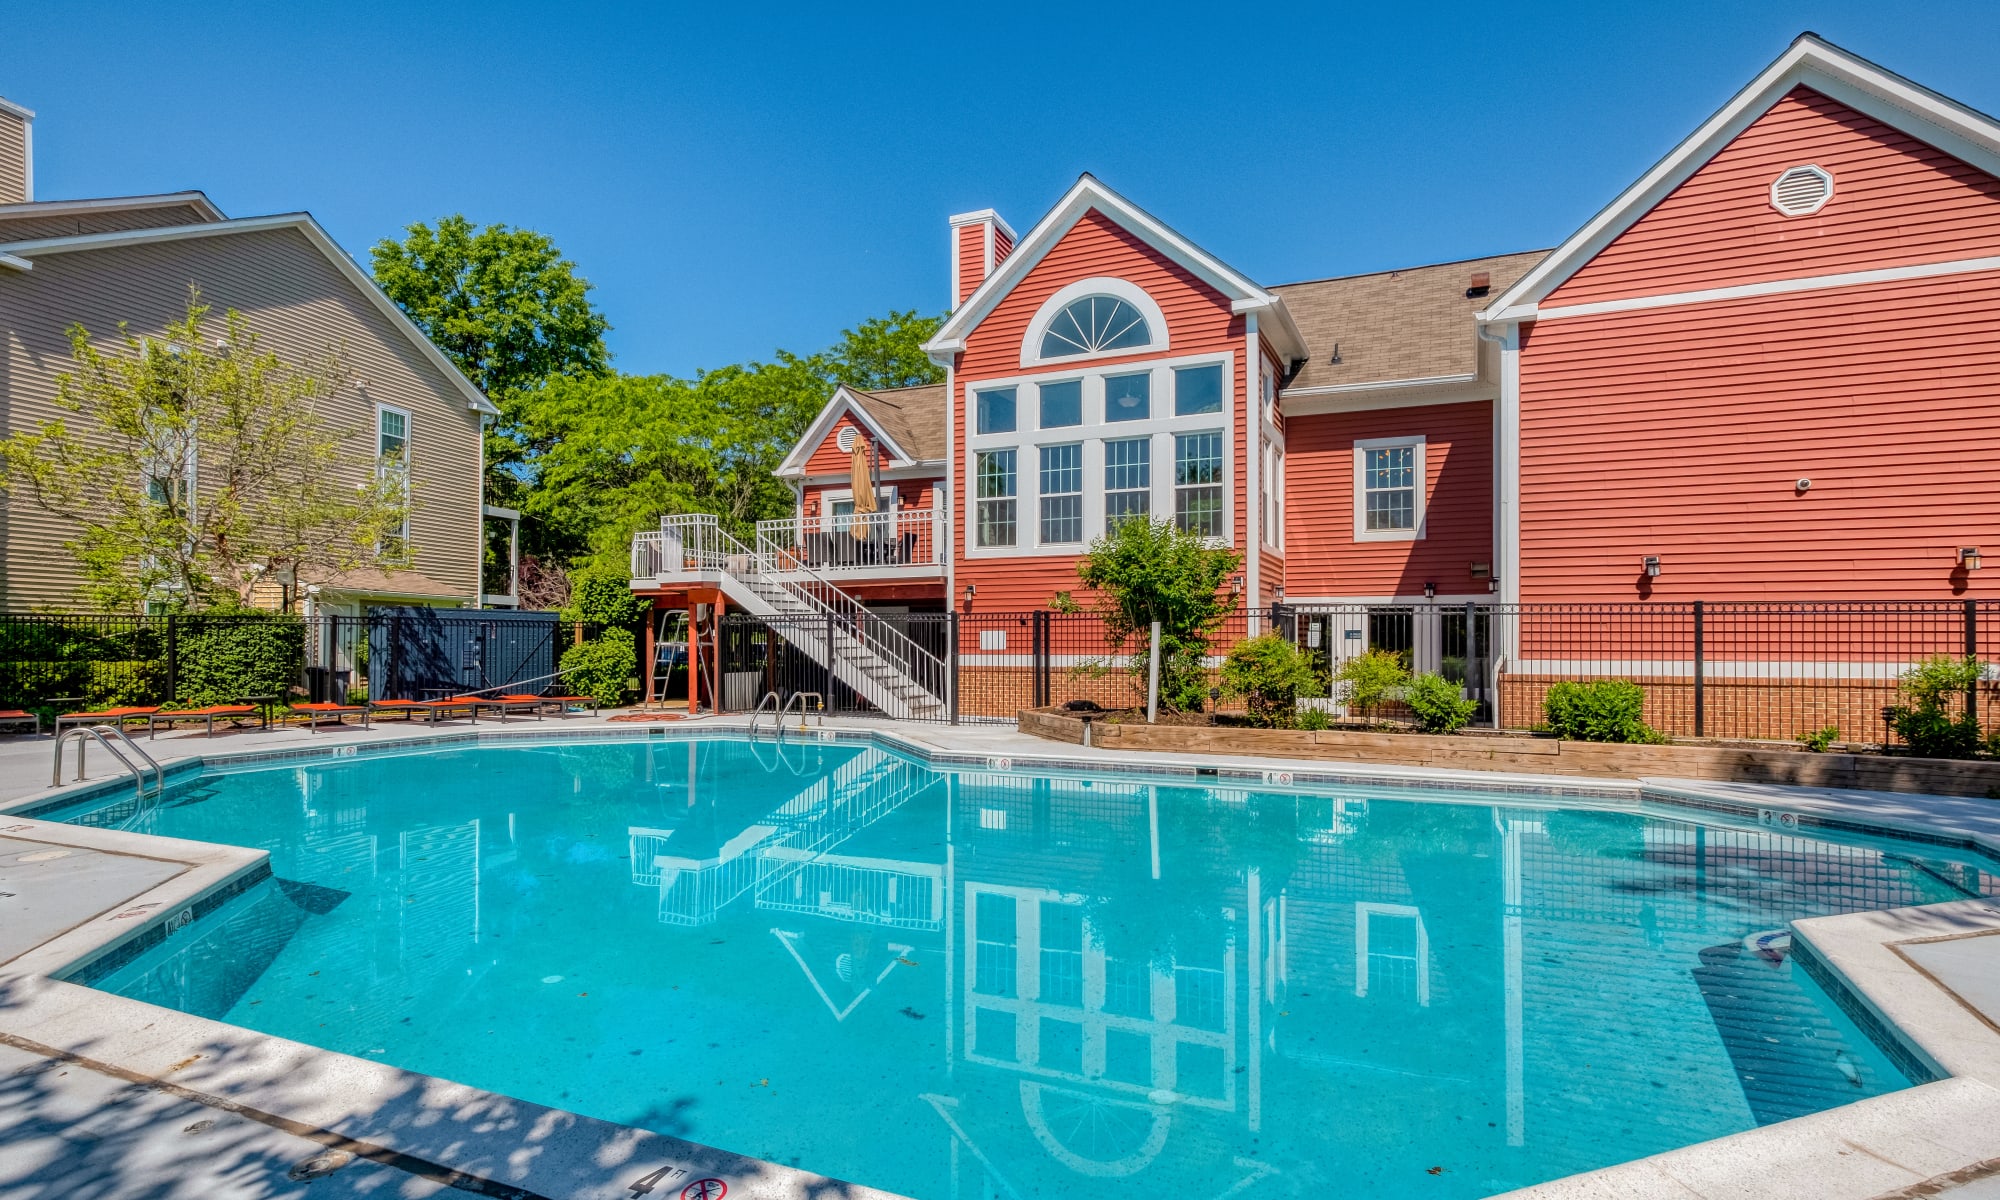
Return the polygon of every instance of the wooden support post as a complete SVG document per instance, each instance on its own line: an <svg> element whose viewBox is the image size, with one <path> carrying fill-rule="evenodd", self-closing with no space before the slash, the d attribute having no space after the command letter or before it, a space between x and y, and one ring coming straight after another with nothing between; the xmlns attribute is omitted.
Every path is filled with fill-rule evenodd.
<svg viewBox="0 0 2000 1200"><path fill-rule="evenodd" d="M711 664L713 709L718 714L725 712L726 696L724 689L726 678L722 651L723 619L726 609L726 598L718 591L713 608L713 631Z"/></svg>
<svg viewBox="0 0 2000 1200"><path fill-rule="evenodd" d="M686 641L687 677L687 710L690 717L699 714L699 666L700 652L697 620L698 606L691 595L688 600L688 635Z"/></svg>
<svg viewBox="0 0 2000 1200"><path fill-rule="evenodd" d="M650 707L655 702L655 667L657 659L656 643L658 620L657 602L647 610L644 639L643 680L645 690L642 699L642 708Z"/></svg>

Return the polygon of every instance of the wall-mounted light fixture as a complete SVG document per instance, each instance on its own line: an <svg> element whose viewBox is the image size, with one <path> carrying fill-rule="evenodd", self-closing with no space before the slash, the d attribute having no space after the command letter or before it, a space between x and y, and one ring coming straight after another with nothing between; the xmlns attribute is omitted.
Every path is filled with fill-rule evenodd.
<svg viewBox="0 0 2000 1200"><path fill-rule="evenodd" d="M1427 599L1435 598L1437 589L1435 581L1426 581L1424 584L1424 594Z"/></svg>
<svg viewBox="0 0 2000 1200"><path fill-rule="evenodd" d="M1978 547L1962 547L1957 552L1957 564L1967 572L1979 570L1981 566L1981 554Z"/></svg>
<svg viewBox="0 0 2000 1200"><path fill-rule="evenodd" d="M1274 603L1283 603L1285 594L1285 588L1281 585L1275 585L1273 591Z"/></svg>
<svg viewBox="0 0 2000 1200"><path fill-rule="evenodd" d="M1239 573L1231 576L1230 581L1231 588L1233 593L1240 593L1244 590L1245 584L1245 576Z"/></svg>
<svg viewBox="0 0 2000 1200"><path fill-rule="evenodd" d="M1653 578L1659 577L1662 573L1661 560L1659 556L1643 556L1642 561L1642 572L1646 577Z"/></svg>
<svg viewBox="0 0 2000 1200"><path fill-rule="evenodd" d="M1802 495L1811 489L1813 482L1809 477L1799 477L1795 482L1795 493Z"/></svg>
<svg viewBox="0 0 2000 1200"><path fill-rule="evenodd" d="M967 583L963 590L963 596L966 601L971 601L976 594L976 583Z"/></svg>

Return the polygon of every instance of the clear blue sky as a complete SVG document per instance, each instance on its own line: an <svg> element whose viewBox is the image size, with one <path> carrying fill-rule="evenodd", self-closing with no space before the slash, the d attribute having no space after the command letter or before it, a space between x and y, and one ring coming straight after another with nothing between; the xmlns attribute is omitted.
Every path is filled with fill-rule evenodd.
<svg viewBox="0 0 2000 1200"><path fill-rule="evenodd" d="M1269 284L1550 245L1571 231L1807 29L1977 108L2000 112L2000 5L1990 3L1789 2L1400 5L922 5L871 12L853 4L650 6L443 5L211 3L181 13L164 6L16 0L5 15L0 94L37 110L38 193L43 199L202 188L231 216L308 209L362 262L374 240L451 212L548 232L595 285L619 368L677 373L827 344L854 321L898 307L939 311L947 301L946 216L991 205L1022 231L1087 169L1254 278Z"/></svg>

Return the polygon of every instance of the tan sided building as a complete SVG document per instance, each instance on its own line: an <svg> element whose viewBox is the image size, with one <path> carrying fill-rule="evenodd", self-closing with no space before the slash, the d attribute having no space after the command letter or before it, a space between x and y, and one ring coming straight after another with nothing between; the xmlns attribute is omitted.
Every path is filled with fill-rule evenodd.
<svg viewBox="0 0 2000 1200"><path fill-rule="evenodd" d="M199 191L98 199L36 200L33 175L32 112L0 98L0 435L33 428L55 416L56 377L72 366L67 330L80 323L106 351L120 348L120 322L142 337L184 317L191 285L215 311L238 310L270 350L292 364L337 347L351 373L328 415L366 443L353 449L371 458L402 439L412 475L408 569L364 571L327 581L275 581L261 601L308 611L357 614L370 604L423 604L452 607L512 603L512 596L482 596L483 517L513 518L514 513L483 507L481 425L496 409L389 300L307 213L229 219ZM75 604L81 574L65 548L65 521L21 498L0 493L0 613L68 608Z"/></svg>

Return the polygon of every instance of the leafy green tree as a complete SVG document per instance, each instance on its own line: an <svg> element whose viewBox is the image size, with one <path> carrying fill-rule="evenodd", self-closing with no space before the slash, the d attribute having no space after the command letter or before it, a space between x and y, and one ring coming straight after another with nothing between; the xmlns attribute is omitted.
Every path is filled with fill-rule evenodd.
<svg viewBox="0 0 2000 1200"><path fill-rule="evenodd" d="M1144 649L1154 620L1162 625L1160 699L1172 711L1199 711L1205 697L1206 671L1204 661L1213 634L1237 601L1221 588L1243 559L1234 550L1210 546L1202 537L1182 531L1167 520L1127 519L1092 543L1077 569L1080 582L1096 592L1111 643L1122 651L1135 641L1143 649L1134 656L1133 672L1143 677L1149 669Z"/></svg>
<svg viewBox="0 0 2000 1200"><path fill-rule="evenodd" d="M82 569L86 601L106 610L128 610L148 601L189 610L244 605L258 580L290 574L302 587L368 564L407 561L399 533L407 513L409 482L395 462L377 462L370 439L328 421L324 411L347 382L333 350L293 365L268 352L238 312L226 312L219 340L198 293L191 291L185 319L168 325L160 337L141 339L122 324L117 348L101 350L81 325L70 328L73 370L58 377L55 403L66 414L0 441L0 487L65 519L76 533L64 544Z"/></svg>
<svg viewBox="0 0 2000 1200"><path fill-rule="evenodd" d="M861 322L856 328L843 331L842 340L827 353L829 373L835 382L864 390L883 390L918 386L943 382L946 373L923 352L922 345L932 337L943 322L943 316L919 317L915 310L893 311L885 318L874 318Z"/></svg>
<svg viewBox="0 0 2000 1200"><path fill-rule="evenodd" d="M1310 657L1289 640L1272 632L1238 642L1226 656L1221 671L1221 685L1224 695L1244 698L1251 718L1258 725L1288 727L1294 723L1298 698L1320 696L1324 691Z"/></svg>
<svg viewBox="0 0 2000 1200"><path fill-rule="evenodd" d="M461 214L440 219L435 228L420 222L407 226L403 240L384 239L371 250L374 281L502 412L488 439L489 494L518 500L520 487L508 473L536 449L526 418L534 407L534 391L550 379L602 375L610 368L603 337L610 326L587 297L592 287L545 234L498 224L477 228Z"/></svg>

